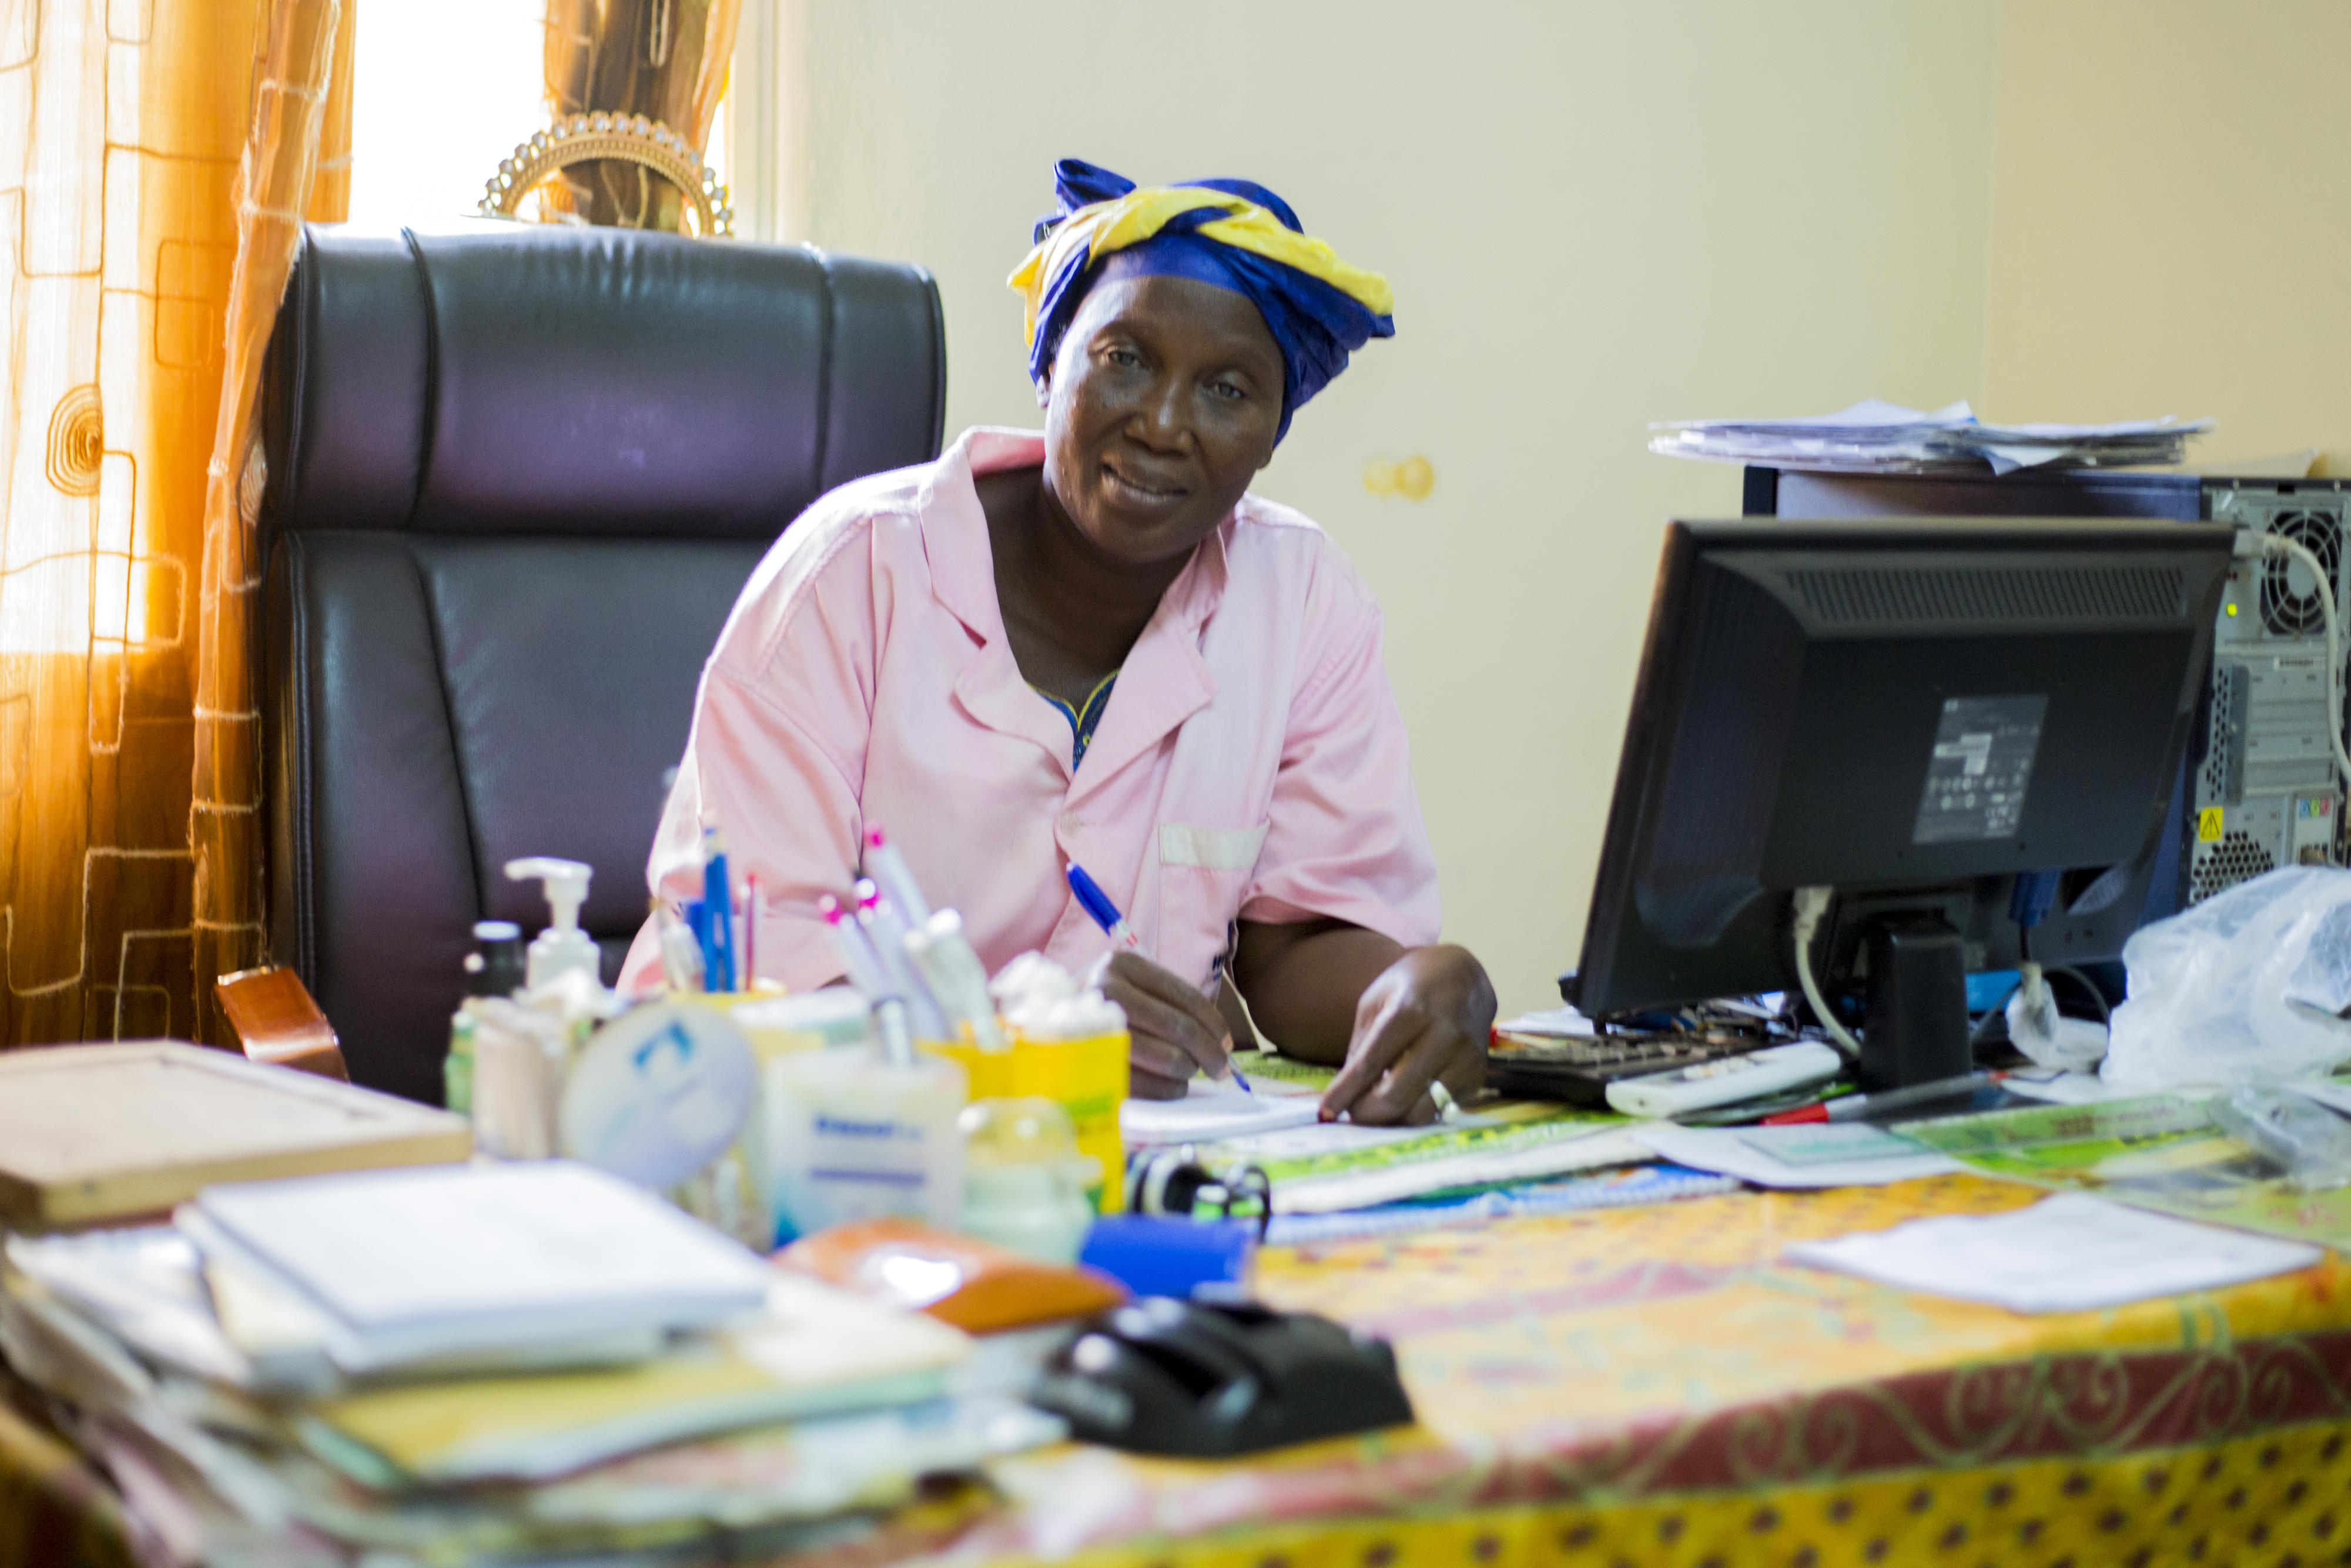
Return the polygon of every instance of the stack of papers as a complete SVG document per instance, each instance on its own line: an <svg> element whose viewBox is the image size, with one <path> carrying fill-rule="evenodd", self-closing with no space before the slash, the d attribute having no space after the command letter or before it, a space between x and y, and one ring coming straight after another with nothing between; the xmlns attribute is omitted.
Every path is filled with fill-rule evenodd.
<svg viewBox="0 0 2351 1568"><path fill-rule="evenodd" d="M876 1312L865 1301L824 1283L778 1271L763 1312L741 1323L695 1337L639 1363L570 1371L406 1384L364 1389L313 1405L319 1454L370 1483L544 1480L659 1445L720 1432L853 1409L918 1403L945 1393L944 1373L965 1354L965 1335L920 1313Z"/></svg>
<svg viewBox="0 0 2351 1568"><path fill-rule="evenodd" d="M1921 1218L1886 1230L1791 1246L1784 1254L1792 1260L1919 1291L1999 1305L2030 1313L2093 1310L2185 1291L2214 1289L2309 1266L2324 1256L2322 1248L2144 1212L2083 1194L2064 1194L2002 1216Z"/></svg>
<svg viewBox="0 0 2351 1568"><path fill-rule="evenodd" d="M688 1546L714 1556L769 1556L876 1526L865 1511L911 1499L923 1478L1058 1438L1065 1428L982 1375L967 1336L943 1323L778 1270L641 1191L584 1168L548 1163L300 1180L206 1190L171 1227L7 1240L0 1286L0 1355L68 1411L95 1459L125 1479L125 1502L167 1562L259 1558L294 1542L320 1557L664 1559Z"/></svg>
<svg viewBox="0 0 2351 1568"><path fill-rule="evenodd" d="M421 1364L569 1345L629 1345L649 1354L667 1333L703 1329L759 1309L774 1276L758 1257L631 1183L581 1164L552 1161L350 1174L207 1188L176 1220L216 1266L276 1296L288 1312L309 1313L322 1349L342 1373L361 1374Z"/></svg>
<svg viewBox="0 0 2351 1568"><path fill-rule="evenodd" d="M1654 423L1650 449L1665 455L1813 471L1881 474L2002 474L2038 465L2108 466L2178 464L2184 455L2186 438L2214 428L2210 419L2183 420L2172 416L2096 424L2034 423L1999 425L1980 422L1965 400L1928 413L1870 398L1835 413L1810 418L1703 420Z"/></svg>

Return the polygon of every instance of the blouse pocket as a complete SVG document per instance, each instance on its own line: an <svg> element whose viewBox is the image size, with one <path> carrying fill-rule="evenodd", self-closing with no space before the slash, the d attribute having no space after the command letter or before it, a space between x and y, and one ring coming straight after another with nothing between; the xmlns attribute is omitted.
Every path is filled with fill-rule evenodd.
<svg viewBox="0 0 2351 1568"><path fill-rule="evenodd" d="M1158 829L1159 861L1163 867L1180 866L1223 872L1253 870L1269 831L1270 822L1249 829L1217 829L1164 822Z"/></svg>
<svg viewBox="0 0 2351 1568"><path fill-rule="evenodd" d="M1223 829L1164 822L1158 829L1161 962L1209 989L1228 961L1239 908L1268 833L1270 823L1246 829Z"/></svg>

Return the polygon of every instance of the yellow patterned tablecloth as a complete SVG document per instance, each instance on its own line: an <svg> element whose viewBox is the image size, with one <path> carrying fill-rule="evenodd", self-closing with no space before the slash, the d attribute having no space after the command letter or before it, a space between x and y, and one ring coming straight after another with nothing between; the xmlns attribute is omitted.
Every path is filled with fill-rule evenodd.
<svg viewBox="0 0 2351 1568"><path fill-rule="evenodd" d="M1143 1459L1070 1447L997 1464L993 1505L936 1500L872 1532L800 1557L794 1568L868 1568L896 1562L1079 1563L1085 1568L1708 1568L1931 1563L1959 1568L2351 1563L2351 1270L2339 1259L2256 1284L2100 1312L2035 1317L1916 1295L1778 1261L1785 1244L1936 1214L1996 1212L2036 1200L2035 1190L1965 1175L1876 1188L1723 1197L1264 1252L1259 1292L1275 1306L1317 1310L1393 1339L1421 1419L1418 1427L1220 1464ZM106 1555L120 1517L52 1446L29 1457L18 1428L0 1421L0 1518L16 1526L23 1498L39 1500L48 1551L16 1528L0 1531L0 1565Z"/></svg>
<svg viewBox="0 0 2351 1568"><path fill-rule="evenodd" d="M1319 1311L1393 1339L1422 1421L1417 1430L1313 1446L1249 1466L1150 1461L1071 1448L998 1467L1010 1506L965 1531L948 1551L957 1559L1080 1559L1090 1568L1483 1568L1524 1565L1997 1565L2351 1563L2351 1271L2339 1258L2265 1282L2099 1312L2035 1317L1917 1295L1778 1261L1785 1244L1938 1214L1997 1212L2037 1200L2037 1190L1967 1175L1875 1188L1740 1195L1264 1253L1258 1285L1271 1304Z"/></svg>

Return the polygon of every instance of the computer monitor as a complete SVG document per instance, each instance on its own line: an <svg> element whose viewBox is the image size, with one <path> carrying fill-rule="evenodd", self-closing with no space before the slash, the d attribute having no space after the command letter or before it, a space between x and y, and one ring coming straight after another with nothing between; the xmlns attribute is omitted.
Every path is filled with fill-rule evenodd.
<svg viewBox="0 0 2351 1568"><path fill-rule="evenodd" d="M1860 1074L1870 1088L1924 1082L1969 1070L1964 975L2032 959L2051 965L2115 956L2139 920L2205 666L2234 529L2175 520L1908 519L1669 525L1579 967L1562 990L1594 1018L1717 997L1797 988L1793 908L1798 889L1834 889L1834 903L1811 947L1814 974L1830 996L1865 998ZM2054 904L2027 939L2011 908L2019 876L2056 873Z"/></svg>

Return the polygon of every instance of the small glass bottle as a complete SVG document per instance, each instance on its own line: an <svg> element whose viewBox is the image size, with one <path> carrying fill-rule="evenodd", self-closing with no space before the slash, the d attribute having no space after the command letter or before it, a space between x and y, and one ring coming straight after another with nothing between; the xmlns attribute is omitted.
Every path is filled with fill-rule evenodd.
<svg viewBox="0 0 2351 1568"><path fill-rule="evenodd" d="M466 977L466 998L453 1015L448 1053L444 1063L444 1098L448 1109L460 1114L472 1114L478 1009L472 1004L480 998L510 996L524 984L526 959L519 926L511 922L490 920L475 923L472 933L476 946L465 956L463 966Z"/></svg>

